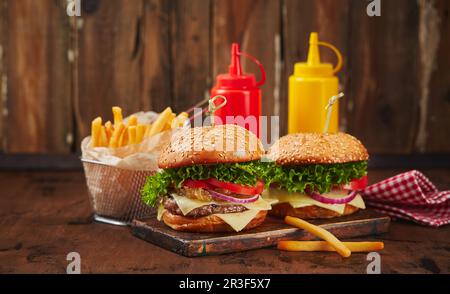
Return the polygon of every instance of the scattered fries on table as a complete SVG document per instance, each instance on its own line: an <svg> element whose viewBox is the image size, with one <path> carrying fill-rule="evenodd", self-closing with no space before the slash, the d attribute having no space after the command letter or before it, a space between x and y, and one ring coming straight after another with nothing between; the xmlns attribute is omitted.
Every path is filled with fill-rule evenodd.
<svg viewBox="0 0 450 294"><path fill-rule="evenodd" d="M122 113L122 109L117 106L112 107L113 119L113 124L109 120L102 126L102 118L98 117L93 120L91 126L91 147L106 147L115 148L140 143L145 139L153 136L161 132L175 128L182 127L188 118L188 114L184 112L180 113L178 116L168 107L162 112L161 112L153 124L145 124L139 123L137 115L131 115L125 124Z"/></svg>
<svg viewBox="0 0 450 294"><path fill-rule="evenodd" d="M285 221L288 224L303 229L326 241L279 241L277 248L281 250L292 251L335 251L344 257L349 257L352 252L369 252L381 250L385 247L383 242L342 242L327 230L298 218L286 216Z"/></svg>
<svg viewBox="0 0 450 294"><path fill-rule="evenodd" d="M303 229L320 238L328 242L340 255L344 257L348 257L351 255L351 251L340 241L333 235L331 233L320 227L307 222L301 219L293 217L286 216L285 221L286 223L299 228Z"/></svg>
<svg viewBox="0 0 450 294"><path fill-rule="evenodd" d="M279 241L278 244L278 249L288 251L304 251L308 252L315 251L336 251L335 248L325 241ZM384 247L384 242L345 242L344 240L343 244L352 252L370 252L382 250Z"/></svg>

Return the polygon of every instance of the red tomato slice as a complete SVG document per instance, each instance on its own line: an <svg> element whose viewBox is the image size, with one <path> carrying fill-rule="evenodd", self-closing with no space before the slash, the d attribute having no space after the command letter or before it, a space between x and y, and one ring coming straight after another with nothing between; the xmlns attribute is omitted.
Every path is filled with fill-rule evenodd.
<svg viewBox="0 0 450 294"><path fill-rule="evenodd" d="M223 182L213 178L207 180L206 179L207 183L215 187L221 188L232 192L237 194L248 195L253 195L260 194L263 190L264 186L264 182L258 182L256 186L247 186L236 184L229 182Z"/></svg>
<svg viewBox="0 0 450 294"><path fill-rule="evenodd" d="M260 181L258 181L256 185L257 194L261 194L262 193L264 189L264 184L265 186L264 182Z"/></svg>
<svg viewBox="0 0 450 294"><path fill-rule="evenodd" d="M211 187L212 186L208 184L206 180L199 180L185 179L182 184L187 187L192 188L197 188L210 189Z"/></svg>
<svg viewBox="0 0 450 294"><path fill-rule="evenodd" d="M368 184L368 179L367 174L359 179L355 179L350 182L350 186L352 190L361 190L365 188Z"/></svg>

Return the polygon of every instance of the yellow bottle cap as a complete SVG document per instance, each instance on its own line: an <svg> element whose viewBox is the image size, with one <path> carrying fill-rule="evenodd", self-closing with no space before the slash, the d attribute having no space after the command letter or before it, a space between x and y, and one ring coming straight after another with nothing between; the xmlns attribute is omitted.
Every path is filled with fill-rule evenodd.
<svg viewBox="0 0 450 294"><path fill-rule="evenodd" d="M332 76L341 69L342 65L342 56L338 49L332 45L324 42L319 42L318 35L316 32L312 32L310 36L308 57L307 62L296 63L294 67L294 75L304 77L327 77ZM333 65L329 63L322 63L320 59L319 45L328 47L334 51L337 57L338 63L333 69Z"/></svg>

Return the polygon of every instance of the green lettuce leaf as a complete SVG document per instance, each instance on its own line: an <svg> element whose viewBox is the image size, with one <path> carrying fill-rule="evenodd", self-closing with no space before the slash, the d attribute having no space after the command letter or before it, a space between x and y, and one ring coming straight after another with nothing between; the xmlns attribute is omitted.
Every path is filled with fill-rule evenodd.
<svg viewBox="0 0 450 294"><path fill-rule="evenodd" d="M180 187L183 181L187 179L202 180L213 178L217 179L221 181L230 182L247 186L255 186L257 182L260 178L259 174L263 168L263 162L259 161L254 161L252 162L210 165L198 165L183 167L175 169L166 169L152 176L148 177L144 186L141 191L142 198L147 205L154 206L156 203L158 195L166 195L170 186Z"/></svg>
<svg viewBox="0 0 450 294"><path fill-rule="evenodd" d="M358 179L367 174L367 161L359 161L340 164L321 164L313 165L291 166L281 166L273 164L259 175L267 187L274 183L290 192L297 192L304 193L306 189L318 191L320 193L326 193L330 191L333 185L342 184L346 184L354 179Z"/></svg>
<svg viewBox="0 0 450 294"><path fill-rule="evenodd" d="M172 182L171 178L169 174L163 171L163 172L147 177L145 185L141 188L141 195L143 200L147 205L151 206L155 206L157 202L159 195L164 195L168 193L168 188Z"/></svg>
<svg viewBox="0 0 450 294"><path fill-rule="evenodd" d="M320 193L325 193L330 191L332 186L338 184L347 184L352 180L366 175L367 161L337 164L294 166L279 166L272 162L252 161L254 162L210 165L198 165L183 167L175 169L166 169L152 176L148 177L144 186L141 191L143 201L148 205L153 206L156 204L158 197L167 194L169 187L180 187L183 181L187 179L200 180L214 178L223 181L249 186L255 186L258 180L264 181L267 188L273 183L291 192L304 192L307 187L312 190L316 190Z"/></svg>

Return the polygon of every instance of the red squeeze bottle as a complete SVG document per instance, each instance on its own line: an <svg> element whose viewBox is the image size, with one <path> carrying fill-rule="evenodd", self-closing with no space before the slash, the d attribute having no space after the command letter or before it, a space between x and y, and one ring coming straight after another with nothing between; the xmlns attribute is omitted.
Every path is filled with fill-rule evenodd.
<svg viewBox="0 0 450 294"><path fill-rule="evenodd" d="M263 66L256 58L246 53L240 51L238 43L233 43L231 50L231 62L229 66L229 73L217 75L216 84L211 90L211 97L221 95L227 98L227 102L225 106L219 109L215 112L215 116L221 119L215 119L216 124L227 124L227 117L234 119L234 123L241 126L255 133L259 138L260 130L261 100L262 96L260 86L264 84L266 76ZM254 74L247 74L242 72L240 60L240 56L247 57L258 65L261 73L261 80L257 82ZM218 105L224 101L218 99L214 102Z"/></svg>

